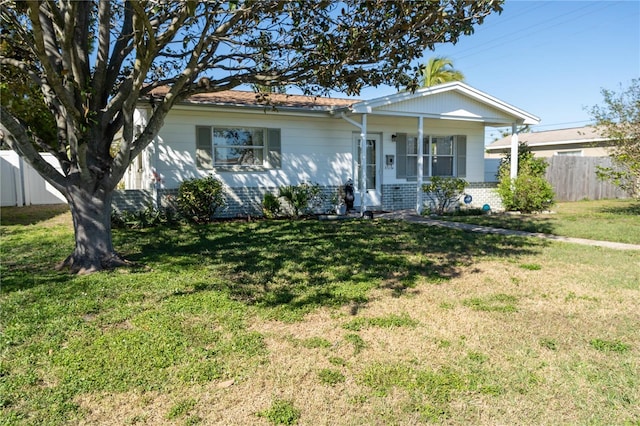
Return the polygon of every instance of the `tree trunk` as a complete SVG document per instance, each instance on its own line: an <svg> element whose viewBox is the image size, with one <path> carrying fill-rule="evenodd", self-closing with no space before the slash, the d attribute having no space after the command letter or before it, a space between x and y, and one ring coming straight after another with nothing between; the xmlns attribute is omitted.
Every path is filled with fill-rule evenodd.
<svg viewBox="0 0 640 426"><path fill-rule="evenodd" d="M111 202L113 190L100 189L93 191L76 186L69 188L67 196L73 220L75 237L75 248L72 254L59 265L59 269L68 267L73 273L86 274L127 264L113 249L111 233Z"/></svg>

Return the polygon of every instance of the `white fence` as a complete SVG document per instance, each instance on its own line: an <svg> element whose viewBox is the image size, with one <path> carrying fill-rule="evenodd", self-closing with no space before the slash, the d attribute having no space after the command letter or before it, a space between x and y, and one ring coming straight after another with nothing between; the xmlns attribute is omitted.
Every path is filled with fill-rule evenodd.
<svg viewBox="0 0 640 426"><path fill-rule="evenodd" d="M6 150L0 150L0 191L1 206L19 206L28 205L61 204L66 203L64 196L43 179L34 169L20 158L14 151ZM61 170L58 162L53 155L46 153L40 154L48 163Z"/></svg>

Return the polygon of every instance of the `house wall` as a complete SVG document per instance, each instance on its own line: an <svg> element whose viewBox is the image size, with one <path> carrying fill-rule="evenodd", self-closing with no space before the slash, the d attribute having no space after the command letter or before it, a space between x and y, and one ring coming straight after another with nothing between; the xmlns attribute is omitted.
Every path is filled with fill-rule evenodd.
<svg viewBox="0 0 640 426"><path fill-rule="evenodd" d="M157 187L160 203L166 203L184 179L213 175L225 184L227 196L227 206L221 215L230 216L260 213L260 204L266 192L276 192L278 187L307 181L321 185L327 197L354 175L353 160L357 152L354 142L361 130L342 118L316 115L293 115L277 112L260 110L231 112L210 107L175 107L169 114L156 140L148 147L143 156L147 176L156 172L159 179ZM196 126L212 126L216 125L281 128L282 167L278 169L253 171L234 171L204 170L196 168ZM414 117L396 117L368 115L367 132L381 135L382 147L377 151L383 199L381 208L388 210L403 208L415 208L417 193L416 183L396 178L396 166L385 168L384 160L386 155L396 156L396 145L392 140L392 134L403 133L418 135L418 119ZM484 183L484 125L478 122L425 119L423 125L424 135L467 135L467 182ZM143 187L130 189L150 190L154 186L153 179L146 179ZM361 116L352 116L352 121L361 122ZM120 196L118 205L127 205ZM356 194L356 205L359 205L359 194Z"/></svg>
<svg viewBox="0 0 640 426"><path fill-rule="evenodd" d="M345 182L351 175L351 137L353 126L341 119L329 118L280 115L258 111L254 113L243 113L213 112L205 109L187 110L175 108L168 116L156 142L148 147L151 166L160 175L162 188L177 188L182 180L189 178L202 177L212 174L229 187L275 187L309 181L323 185L337 185ZM226 171L197 169L195 164L196 126L243 126L277 128L281 128L282 162L282 169L258 171Z"/></svg>

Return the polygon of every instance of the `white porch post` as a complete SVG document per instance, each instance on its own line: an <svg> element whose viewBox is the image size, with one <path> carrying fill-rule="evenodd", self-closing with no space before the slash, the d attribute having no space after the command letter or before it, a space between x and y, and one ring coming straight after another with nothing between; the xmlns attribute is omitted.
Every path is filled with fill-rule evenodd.
<svg viewBox="0 0 640 426"><path fill-rule="evenodd" d="M418 125L417 148L417 187L416 210L417 214L421 214L423 207L423 193L422 189L423 179L423 138L424 140L423 131L423 117L419 115L418 120Z"/></svg>
<svg viewBox="0 0 640 426"><path fill-rule="evenodd" d="M519 144L516 123L512 123L511 148L511 155L510 174L510 178L514 180L517 176L518 166L518 146Z"/></svg>
<svg viewBox="0 0 640 426"><path fill-rule="evenodd" d="M367 114L362 114L362 120L360 138L360 146L361 156L360 161L361 165L360 182L359 186L360 188L360 199L361 203L360 210L361 215L364 215L366 200L367 188L366 190L367 176L367 168L366 164L367 154L367 144L366 140L367 130Z"/></svg>

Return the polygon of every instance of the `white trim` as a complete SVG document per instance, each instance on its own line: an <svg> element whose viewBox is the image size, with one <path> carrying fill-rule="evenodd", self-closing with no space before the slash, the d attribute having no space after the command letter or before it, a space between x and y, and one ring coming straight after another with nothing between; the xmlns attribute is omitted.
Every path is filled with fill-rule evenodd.
<svg viewBox="0 0 640 426"><path fill-rule="evenodd" d="M424 151L424 126L422 117L418 117L418 127L417 150L417 195L416 210L417 214L421 214L423 201L422 186L424 178L423 173L424 157L423 159ZM430 156L431 150L429 146L429 154Z"/></svg>
<svg viewBox="0 0 640 426"><path fill-rule="evenodd" d="M463 83L459 82L453 82L421 89L413 93L409 92L403 92L388 96L373 99L356 103L349 108L352 113L372 113L375 108L391 105L400 102L452 91L460 93L479 102L504 112L514 117L523 124L539 124L540 118L524 111L496 98ZM469 120L469 117L465 117L447 116L452 118ZM394 115L408 115L403 113L397 113ZM438 118L446 118L441 115L437 115ZM377 110L374 114L381 114ZM482 121L487 121L487 119L482 119Z"/></svg>
<svg viewBox="0 0 640 426"><path fill-rule="evenodd" d="M329 118L335 116L335 111L323 110L315 110L308 108L276 107L274 111L271 106L263 106L235 104L231 105L214 105L203 103L201 104L177 104L171 109L178 111L202 111L204 107L208 111L227 113L233 112L237 113L258 114L264 115L267 114L289 116L312 117L322 116Z"/></svg>
<svg viewBox="0 0 640 426"><path fill-rule="evenodd" d="M511 155L510 174L510 178L514 180L517 176L518 166L518 148L519 142L517 130L517 124L513 122L512 127L511 144L510 151Z"/></svg>

